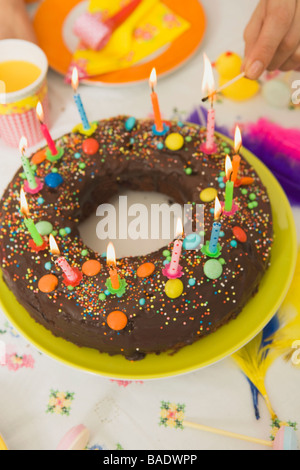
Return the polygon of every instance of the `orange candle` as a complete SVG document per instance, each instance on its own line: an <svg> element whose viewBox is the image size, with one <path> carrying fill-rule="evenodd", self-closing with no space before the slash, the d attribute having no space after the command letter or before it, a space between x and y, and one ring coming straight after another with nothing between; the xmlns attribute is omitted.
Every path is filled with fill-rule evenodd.
<svg viewBox="0 0 300 470"><path fill-rule="evenodd" d="M154 115L155 123L155 125L157 132L163 132L164 129L162 120L161 115L158 98L157 94L154 89L155 86L157 82L157 77L156 70L154 67L150 76L150 86L152 90L151 97Z"/></svg>
<svg viewBox="0 0 300 470"><path fill-rule="evenodd" d="M116 290L120 289L120 285L119 276L116 267L116 258L114 246L110 242L107 248L107 265L110 266L109 272L112 288L112 289Z"/></svg>
<svg viewBox="0 0 300 470"><path fill-rule="evenodd" d="M235 132L235 149L236 155L234 155L232 162L232 175L231 179L235 184L238 178L238 174L240 166L241 158L239 155L240 147L241 149L242 143L241 132L238 126L237 125Z"/></svg>

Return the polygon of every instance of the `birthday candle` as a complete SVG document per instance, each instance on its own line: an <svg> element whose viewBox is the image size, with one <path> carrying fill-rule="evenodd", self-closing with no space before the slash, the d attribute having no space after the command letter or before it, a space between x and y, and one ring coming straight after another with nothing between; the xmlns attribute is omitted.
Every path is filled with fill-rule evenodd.
<svg viewBox="0 0 300 470"><path fill-rule="evenodd" d="M81 98L81 97L77 90L78 90L79 79L78 78L78 71L76 67L74 67L72 75L72 85L74 92L74 99L78 109L80 115L84 130L90 130L91 128L88 120L86 114Z"/></svg>
<svg viewBox="0 0 300 470"><path fill-rule="evenodd" d="M236 154L234 156L232 162L232 168L233 168L231 180L235 183L237 181L241 158L239 155L239 153L242 143L241 132L238 126L236 127L235 136L235 146L234 146Z"/></svg>
<svg viewBox="0 0 300 470"><path fill-rule="evenodd" d="M54 142L46 125L43 121L44 121L44 114L42 106L40 102L38 102L36 109L37 116L39 120L41 129L44 136L47 142L50 151L52 155L57 155L58 151Z"/></svg>
<svg viewBox="0 0 300 470"><path fill-rule="evenodd" d="M232 172L232 165L230 157L227 154L226 159L226 165L225 163L226 169L226 174L227 180L226 184L225 197L225 211L227 212L231 212L233 203L234 182L231 180Z"/></svg>
<svg viewBox="0 0 300 470"><path fill-rule="evenodd" d="M183 232L182 222L179 218L177 222L176 236L178 237L174 243L171 260L170 264L168 268L168 271L172 276L179 272L179 266L182 250L183 243L181 239Z"/></svg>
<svg viewBox="0 0 300 470"><path fill-rule="evenodd" d="M27 139L23 136L20 141L19 148L19 149L21 153L21 158L22 164L27 181L30 188L31 189L35 189L37 188L37 184L34 172L33 171L29 160L26 156L25 153L25 149L27 146Z"/></svg>
<svg viewBox="0 0 300 470"><path fill-rule="evenodd" d="M78 279L78 274L70 265L64 256L60 256L60 251L55 240L54 236L50 233L49 239L50 251L52 254L57 256L56 263L57 263L64 273L68 281L72 283L77 281Z"/></svg>
<svg viewBox="0 0 300 470"><path fill-rule="evenodd" d="M32 219L29 218L29 210L24 190L21 187L20 198L21 212L24 216L24 223L32 238L35 244L39 247L43 245L44 244L44 240L43 239L39 233Z"/></svg>
<svg viewBox="0 0 300 470"><path fill-rule="evenodd" d="M120 289L120 285L119 276L116 267L116 257L114 247L112 243L109 243L109 244L107 248L107 265L109 265L110 266L109 271L110 279L111 281L112 289L116 290Z"/></svg>
<svg viewBox="0 0 300 470"><path fill-rule="evenodd" d="M155 125L156 129L158 132L162 132L164 128L163 129L163 124L162 120L161 115L158 98L157 93L156 93L154 88L157 82L156 68L153 68L153 69L150 76L150 81L149 81L151 89L152 90L151 97L153 109L155 121Z"/></svg>
<svg viewBox="0 0 300 470"><path fill-rule="evenodd" d="M213 224L212 232L209 247L209 251L211 254L215 254L217 252L218 248L218 243L220 234L221 226L221 222L220 224L219 219L222 209L218 197L216 197L215 204L215 213L214 218L215 220Z"/></svg>
<svg viewBox="0 0 300 470"><path fill-rule="evenodd" d="M206 145L207 149L212 149L214 145L214 141L215 137L214 138L215 124L215 111L213 107L215 86L214 81L213 73L211 63L205 53L204 55L204 74L203 78L202 87L203 92L208 91L210 98L211 103L211 107L208 111L207 124Z"/></svg>

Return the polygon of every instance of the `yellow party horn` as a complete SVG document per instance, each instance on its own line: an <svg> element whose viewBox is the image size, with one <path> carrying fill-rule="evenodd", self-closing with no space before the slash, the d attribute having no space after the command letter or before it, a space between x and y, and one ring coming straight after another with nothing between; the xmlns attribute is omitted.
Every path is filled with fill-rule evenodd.
<svg viewBox="0 0 300 470"><path fill-rule="evenodd" d="M8 449L1 435L0 436L0 450L8 450Z"/></svg>

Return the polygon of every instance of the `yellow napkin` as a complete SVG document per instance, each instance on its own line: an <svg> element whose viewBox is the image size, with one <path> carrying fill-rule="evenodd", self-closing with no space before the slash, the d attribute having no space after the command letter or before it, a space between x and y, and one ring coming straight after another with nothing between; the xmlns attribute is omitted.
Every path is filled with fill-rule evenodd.
<svg viewBox="0 0 300 470"><path fill-rule="evenodd" d="M80 45L74 53L70 70L76 65L79 71L80 77L83 78L100 75L129 67L136 64L157 51L164 46L173 41L189 28L189 23L185 20L172 12L168 7L159 0L143 0L141 3L127 19L112 35L107 45L100 51L96 51L87 49ZM108 18L115 14L125 5L131 1L129 0L91 0L88 8L89 12L96 13L101 13L102 18Z"/></svg>

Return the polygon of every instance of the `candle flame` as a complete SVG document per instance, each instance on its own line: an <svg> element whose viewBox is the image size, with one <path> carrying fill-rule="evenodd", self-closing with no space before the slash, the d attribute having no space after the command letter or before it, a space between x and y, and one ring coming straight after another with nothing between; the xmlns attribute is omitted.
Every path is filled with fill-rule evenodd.
<svg viewBox="0 0 300 470"><path fill-rule="evenodd" d="M51 233L49 236L49 243L50 251L52 255L60 255L60 251L57 244L55 239L53 235Z"/></svg>
<svg viewBox="0 0 300 470"><path fill-rule="evenodd" d="M40 122L43 122L44 120L44 113L42 105L40 101L39 101L36 107L36 113L38 118Z"/></svg>
<svg viewBox="0 0 300 470"><path fill-rule="evenodd" d="M107 258L106 256L107 261L107 265L109 266L111 265L115 267L116 265L116 258L115 249L113 243L110 242L107 247Z"/></svg>
<svg viewBox="0 0 300 470"><path fill-rule="evenodd" d="M235 146L234 144L235 152L238 153L239 153L240 149L242 145L242 139L241 132L239 126L236 126L235 135Z"/></svg>
<svg viewBox="0 0 300 470"><path fill-rule="evenodd" d="M207 93L208 95L212 95L215 91L215 83L214 79L212 66L211 63L206 54L204 54L204 72L202 84L202 89L203 93Z"/></svg>
<svg viewBox="0 0 300 470"><path fill-rule="evenodd" d="M75 92L77 90L79 82L78 70L77 67L75 67L73 68L72 77L72 81L71 79L72 86Z"/></svg>
<svg viewBox="0 0 300 470"><path fill-rule="evenodd" d="M183 231L184 233L182 221L179 217L177 220L176 233L176 238L181 238L183 235Z"/></svg>
<svg viewBox="0 0 300 470"><path fill-rule="evenodd" d="M220 218L222 211L222 207L218 198L219 197L216 197L215 202L215 207L214 216L215 220L218 220Z"/></svg>
<svg viewBox="0 0 300 470"><path fill-rule="evenodd" d="M150 86L153 90L154 88L157 84L157 75L156 70L157 69L153 68L151 73L150 75L149 84L150 82Z"/></svg>
<svg viewBox="0 0 300 470"><path fill-rule="evenodd" d="M229 156L227 154L225 162L225 168L226 176L227 180L229 180L231 176L233 169L231 160Z"/></svg>
<svg viewBox="0 0 300 470"><path fill-rule="evenodd" d="M22 136L19 143L19 149L22 155L24 154L26 147L27 149L28 144L27 140L25 136Z"/></svg>
<svg viewBox="0 0 300 470"><path fill-rule="evenodd" d="M29 210L27 200L25 194L25 192L23 188L21 188L20 195L20 208L21 212L24 216L28 218L29 216Z"/></svg>

